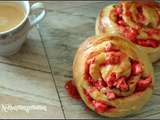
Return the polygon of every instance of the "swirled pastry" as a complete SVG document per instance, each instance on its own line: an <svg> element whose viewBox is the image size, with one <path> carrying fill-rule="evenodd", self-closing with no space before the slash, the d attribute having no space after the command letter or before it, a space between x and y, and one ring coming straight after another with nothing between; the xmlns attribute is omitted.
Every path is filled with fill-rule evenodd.
<svg viewBox="0 0 160 120"><path fill-rule="evenodd" d="M153 62L157 61L160 57L160 7L158 3L150 2L143 2L127 1L123 1L118 4L114 4L104 7L100 12L97 19L96 26L96 34L98 35L103 33L114 34L118 34L122 35L127 38L134 43L142 50L145 52L147 52L149 56L151 61Z"/></svg>
<svg viewBox="0 0 160 120"><path fill-rule="evenodd" d="M99 37L91 37L87 39L84 43L82 43L76 54L73 65L73 76L75 84L79 92L81 97L87 106L94 111L101 115L106 116L114 117L125 116L136 111L140 110L146 103L150 98L152 94L154 82L152 65L147 57L147 55L139 51L139 49L130 42L120 37L116 36L107 36L106 35Z"/></svg>

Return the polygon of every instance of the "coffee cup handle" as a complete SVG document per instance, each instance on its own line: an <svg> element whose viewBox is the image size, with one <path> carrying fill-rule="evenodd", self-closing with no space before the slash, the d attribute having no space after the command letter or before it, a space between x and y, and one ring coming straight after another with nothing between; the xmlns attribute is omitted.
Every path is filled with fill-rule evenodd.
<svg viewBox="0 0 160 120"><path fill-rule="evenodd" d="M35 3L31 6L31 14L33 14L34 18L30 20L30 29L35 25L37 24L44 19L46 15L46 11L44 6L43 3L39 2ZM39 11L41 12L37 15L33 13L36 11L38 12Z"/></svg>

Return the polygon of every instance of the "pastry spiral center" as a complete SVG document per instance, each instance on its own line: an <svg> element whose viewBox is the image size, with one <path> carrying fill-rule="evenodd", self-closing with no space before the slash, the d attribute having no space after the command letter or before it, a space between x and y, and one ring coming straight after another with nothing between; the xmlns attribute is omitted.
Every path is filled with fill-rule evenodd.
<svg viewBox="0 0 160 120"><path fill-rule="evenodd" d="M117 98L130 96L136 92L144 91L147 87L149 87L152 81L152 79L150 75L145 77L144 73L143 66L139 61L132 59L122 51L115 45L114 44L109 42L110 43L107 43L103 50L102 48L99 53L97 50L96 53L92 52L87 59L85 69L84 78L87 82L88 84L88 88L84 88L84 93L86 97L86 98L97 110L102 112L105 109L103 108L106 104L108 107L108 104L102 100L100 100L102 98L106 99L110 101L111 101ZM100 105L102 109L96 107ZM110 106L110 108L115 108L112 106Z"/></svg>

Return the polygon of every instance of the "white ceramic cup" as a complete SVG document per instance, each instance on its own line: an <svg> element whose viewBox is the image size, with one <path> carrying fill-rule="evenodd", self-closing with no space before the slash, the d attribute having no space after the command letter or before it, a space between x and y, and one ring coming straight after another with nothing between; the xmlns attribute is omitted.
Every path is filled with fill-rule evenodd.
<svg viewBox="0 0 160 120"><path fill-rule="evenodd" d="M39 2L38 3L34 3L31 7L29 1L0 1L0 4L8 4L12 5L16 4L21 5L25 12L25 14L24 18L16 27L12 28L9 30L4 32L0 32L0 55L3 56L9 56L14 54L20 49L22 45L25 41L26 40L26 36L29 30L38 23L45 17L46 13L46 11L43 4ZM30 18L32 17L33 19Z"/></svg>

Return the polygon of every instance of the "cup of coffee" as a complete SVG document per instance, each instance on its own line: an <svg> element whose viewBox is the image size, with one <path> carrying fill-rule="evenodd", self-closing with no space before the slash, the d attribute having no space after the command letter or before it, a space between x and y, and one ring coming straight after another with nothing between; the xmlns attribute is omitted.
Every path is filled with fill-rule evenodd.
<svg viewBox="0 0 160 120"><path fill-rule="evenodd" d="M0 55L3 56L8 56L12 55L17 52L25 41L26 36L29 30L38 23L45 17L46 13L46 11L43 4L39 2L34 4L31 7L29 1L0 1Z"/></svg>

